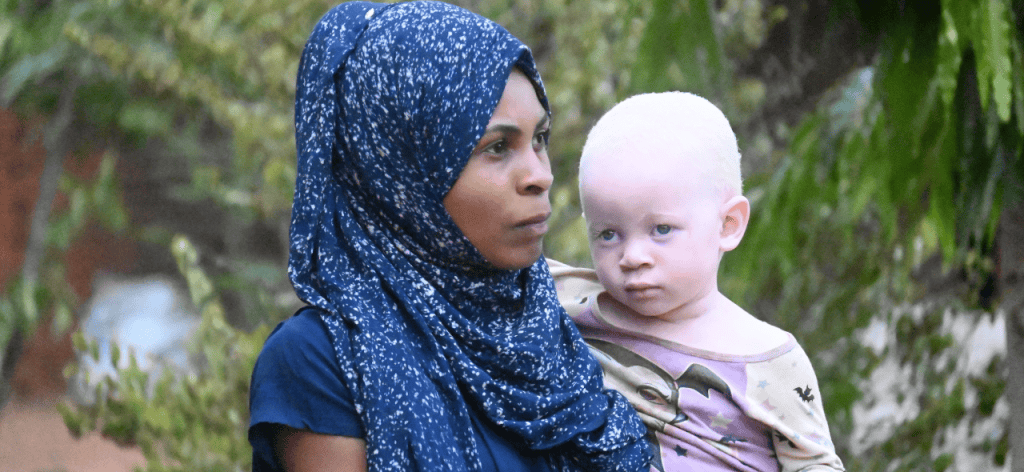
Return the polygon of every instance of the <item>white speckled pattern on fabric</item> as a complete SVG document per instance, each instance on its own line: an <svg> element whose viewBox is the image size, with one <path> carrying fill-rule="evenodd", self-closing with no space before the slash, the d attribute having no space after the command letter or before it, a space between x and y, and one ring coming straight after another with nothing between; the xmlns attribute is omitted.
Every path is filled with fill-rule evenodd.
<svg viewBox="0 0 1024 472"><path fill-rule="evenodd" d="M493 269L466 239L445 211L443 200L482 135L514 65L533 80L544 108L549 107L529 49L501 26L465 10L438 2L414 2L391 5L351 2L335 7L320 20L308 41L300 63L296 103L298 170L290 236L289 274L299 298L321 309L365 429L369 470L480 470L480 463L470 431L469 407L476 409L525 448L551 451L551 462L562 470L644 470L649 460L644 427L622 395L603 391L600 370L556 298L545 260L517 272Z"/></svg>

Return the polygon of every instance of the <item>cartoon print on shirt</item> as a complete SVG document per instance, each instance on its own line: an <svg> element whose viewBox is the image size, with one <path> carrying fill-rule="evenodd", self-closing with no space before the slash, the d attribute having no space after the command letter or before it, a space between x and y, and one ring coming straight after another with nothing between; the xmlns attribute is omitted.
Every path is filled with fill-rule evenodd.
<svg viewBox="0 0 1024 472"><path fill-rule="evenodd" d="M693 364L674 382L678 388L689 388L694 390L708 399L710 390L715 390L722 394L725 398L731 398L731 392L727 383L707 367L699 364Z"/></svg>
<svg viewBox="0 0 1024 472"><path fill-rule="evenodd" d="M730 435L723 435L720 441L721 443L725 444L739 442L747 442L747 440L736 436Z"/></svg>
<svg viewBox="0 0 1024 472"><path fill-rule="evenodd" d="M647 359L621 346L597 339L585 338L591 351L605 370L605 386L623 393L640 414L641 418L648 427L647 439L653 450L652 470L663 471L661 444L654 431L664 431L666 425L681 423L690 418L678 408L678 392L675 381L663 368ZM675 454L685 455L687 450L676 447ZM614 370L615 375L607 375Z"/></svg>
<svg viewBox="0 0 1024 472"><path fill-rule="evenodd" d="M778 431L774 431L775 436L779 443L783 442L784 441L788 444L790 448L796 448L796 445L786 436L780 432Z"/></svg>
<svg viewBox="0 0 1024 472"><path fill-rule="evenodd" d="M803 402L809 402L813 401L815 397L812 393L811 387L809 385L805 388L797 387L793 389L795 390Z"/></svg>
<svg viewBox="0 0 1024 472"><path fill-rule="evenodd" d="M605 379L606 387L615 389L623 393L635 407L651 431L646 437L654 450L653 470L663 471L661 445L653 431L664 431L667 425L676 425L690 419L679 407L679 391L684 388L692 389L706 398L710 398L710 392L714 390L731 401L731 390L727 382L706 366L694 362L678 378L674 378L658 364L624 347L599 339L585 338L592 352L606 371ZM717 441L702 438L710 445L734 456L735 452L728 444L748 441L726 433ZM687 450L676 446L674 451L677 455L686 456ZM729 419L720 426L727 429Z"/></svg>
<svg viewBox="0 0 1024 472"><path fill-rule="evenodd" d="M638 410L652 418L645 418L645 422L661 432L666 424L676 424L687 420L688 416L678 408L678 393L675 380L659 365L621 346L602 340L585 338L592 352L606 370L617 370L616 375L605 375L607 386L623 393ZM621 380L628 379L628 383Z"/></svg>

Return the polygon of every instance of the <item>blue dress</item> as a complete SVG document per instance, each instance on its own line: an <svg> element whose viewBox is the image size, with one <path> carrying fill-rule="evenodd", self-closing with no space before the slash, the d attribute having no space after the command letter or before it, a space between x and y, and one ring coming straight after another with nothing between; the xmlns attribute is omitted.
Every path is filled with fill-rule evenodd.
<svg viewBox="0 0 1024 472"><path fill-rule="evenodd" d="M306 308L279 324L268 338L256 363L251 381L249 439L253 449L253 472L275 472L284 470L274 454L271 436L275 426L282 425L323 434L352 437L364 437L363 427L354 407L351 394L343 379L327 330L317 309ZM541 455L532 451L519 451L495 429L482 421L480 414L470 409L473 431L484 471L506 472L553 471Z"/></svg>

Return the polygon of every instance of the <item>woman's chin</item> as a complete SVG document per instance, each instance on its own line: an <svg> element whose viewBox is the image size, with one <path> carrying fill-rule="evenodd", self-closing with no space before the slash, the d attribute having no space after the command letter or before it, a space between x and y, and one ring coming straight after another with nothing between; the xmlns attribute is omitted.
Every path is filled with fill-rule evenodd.
<svg viewBox="0 0 1024 472"><path fill-rule="evenodd" d="M543 245L539 242L532 245L508 248L501 252L490 257L485 256L490 263L497 268L505 270L515 270L524 269L530 267L541 257Z"/></svg>

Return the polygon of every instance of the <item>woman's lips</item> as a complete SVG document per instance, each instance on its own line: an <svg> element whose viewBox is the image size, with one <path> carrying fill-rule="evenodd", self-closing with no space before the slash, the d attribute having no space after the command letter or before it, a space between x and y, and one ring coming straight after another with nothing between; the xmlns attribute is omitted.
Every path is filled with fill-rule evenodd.
<svg viewBox="0 0 1024 472"><path fill-rule="evenodd" d="M550 216L550 213L544 213L521 221L516 224L516 228L524 231L533 236L542 236L547 233L548 228L547 221Z"/></svg>

